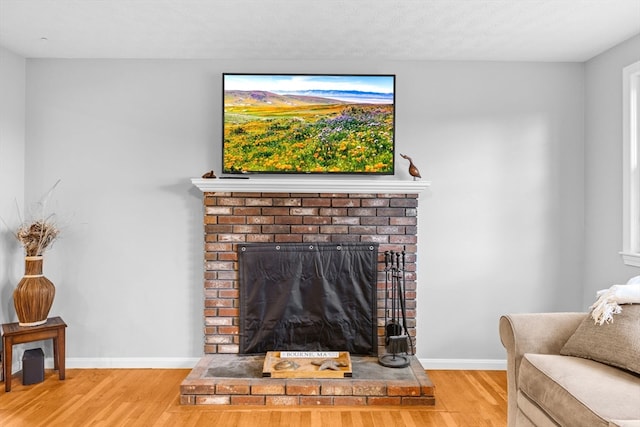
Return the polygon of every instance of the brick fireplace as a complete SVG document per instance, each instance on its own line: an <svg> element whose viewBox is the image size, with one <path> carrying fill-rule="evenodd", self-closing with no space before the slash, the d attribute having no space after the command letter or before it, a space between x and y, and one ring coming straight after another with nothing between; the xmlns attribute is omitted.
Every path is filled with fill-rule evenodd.
<svg viewBox="0 0 640 427"><path fill-rule="evenodd" d="M389 395L388 381L369 383L362 391L374 387L373 395L353 394L359 379L341 381L338 394L324 393L335 388L336 379L328 382L333 386L322 388L322 380L275 380L259 378L228 378L213 376L207 381L207 372L212 372L212 364L229 360L250 361L245 356L239 355L239 299L237 246L244 243L375 243L379 244L377 297L378 355L384 354L385 251L405 251L407 325L415 346L417 219L418 195L429 183L418 181L370 180L366 182L355 180L292 180L255 178L249 180L197 179L191 180L203 193L204 219L204 357L181 387L181 401L185 404L298 404L310 403L304 398L322 397L322 404L373 404L377 401L393 404L433 404L433 389L416 358L407 370L418 378L404 385L396 384ZM265 381L283 386L265 389ZM298 386L309 382L318 386L307 389ZM276 394L263 393L258 390L270 390ZM400 373L392 369L384 375Z"/></svg>

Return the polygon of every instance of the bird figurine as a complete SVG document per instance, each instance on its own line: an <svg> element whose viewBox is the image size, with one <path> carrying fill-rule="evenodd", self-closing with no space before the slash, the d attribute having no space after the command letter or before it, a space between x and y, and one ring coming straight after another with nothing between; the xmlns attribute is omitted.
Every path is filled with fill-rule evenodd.
<svg viewBox="0 0 640 427"><path fill-rule="evenodd" d="M410 157L403 154L400 154L400 156L409 161L409 174L414 178L412 179L416 180L416 178L422 178L418 169L413 163L411 158Z"/></svg>
<svg viewBox="0 0 640 427"><path fill-rule="evenodd" d="M202 175L202 178L209 179L216 178L216 176L213 170L212 170Z"/></svg>

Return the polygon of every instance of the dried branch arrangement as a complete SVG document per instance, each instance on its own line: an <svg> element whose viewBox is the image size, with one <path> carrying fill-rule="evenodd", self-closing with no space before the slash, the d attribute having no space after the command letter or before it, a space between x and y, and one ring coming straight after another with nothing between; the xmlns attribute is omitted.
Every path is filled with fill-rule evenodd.
<svg viewBox="0 0 640 427"><path fill-rule="evenodd" d="M54 185L37 204L38 212L32 219L27 221L20 216L21 224L17 229L14 234L23 247L25 251L26 256L41 256L45 250L51 246L60 233L60 229L56 225L54 220L55 214L50 214L46 216L47 203L57 185L61 182L58 180ZM20 210L18 208L18 214L20 215Z"/></svg>
<svg viewBox="0 0 640 427"><path fill-rule="evenodd" d="M25 250L26 256L40 256L53 242L58 235L60 231L52 222L45 220L36 220L27 224L23 224L16 230L16 236Z"/></svg>

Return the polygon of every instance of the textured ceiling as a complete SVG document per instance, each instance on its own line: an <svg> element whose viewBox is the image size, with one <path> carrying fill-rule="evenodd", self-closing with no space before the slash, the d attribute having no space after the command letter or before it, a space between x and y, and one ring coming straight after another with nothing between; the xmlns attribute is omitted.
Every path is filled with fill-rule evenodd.
<svg viewBox="0 0 640 427"><path fill-rule="evenodd" d="M0 0L0 45L26 57L37 58L213 58L240 59L336 59L562 61L584 61L640 32L640 0L226 0Z"/></svg>

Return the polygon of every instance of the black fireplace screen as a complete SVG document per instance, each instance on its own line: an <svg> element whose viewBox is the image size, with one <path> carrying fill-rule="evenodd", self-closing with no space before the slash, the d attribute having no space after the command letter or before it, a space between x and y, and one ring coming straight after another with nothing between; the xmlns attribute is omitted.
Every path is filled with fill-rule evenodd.
<svg viewBox="0 0 640 427"><path fill-rule="evenodd" d="M240 289L240 353L263 353L267 351L348 351L353 354L377 355L376 305L377 263L378 244L347 243L341 244L314 243L310 244L241 244L238 249Z"/></svg>

